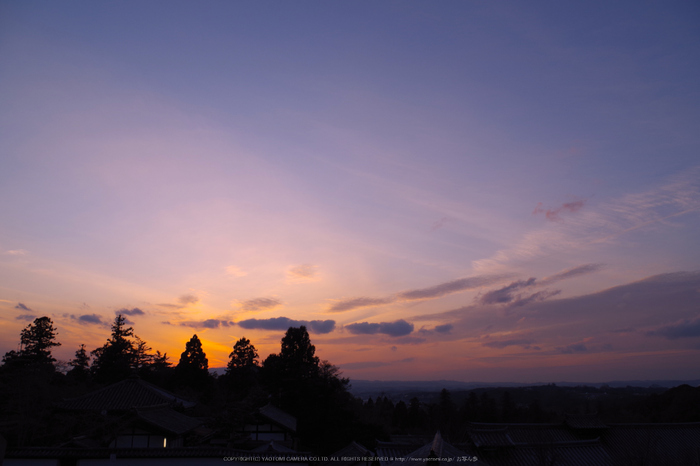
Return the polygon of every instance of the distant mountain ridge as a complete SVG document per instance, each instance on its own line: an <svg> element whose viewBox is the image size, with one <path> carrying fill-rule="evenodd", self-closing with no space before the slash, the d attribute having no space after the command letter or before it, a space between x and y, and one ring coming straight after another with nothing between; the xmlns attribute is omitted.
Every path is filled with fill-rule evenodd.
<svg viewBox="0 0 700 466"><path fill-rule="evenodd" d="M350 379L350 391L353 395L361 397L375 396L383 393L392 394L407 392L437 392L444 388L451 391L468 390L480 388L513 387L522 387L547 385L552 382L525 383L511 382L464 382L449 380L421 381L388 381L366 380L354 380ZM555 382L555 385L564 387L587 386L599 388L605 385L614 388L631 386L636 387L657 387L670 388L686 384L692 386L700 386L700 379L692 380L647 380L613 381L596 383L578 382Z"/></svg>
<svg viewBox="0 0 700 466"><path fill-rule="evenodd" d="M468 390L483 388L540 386L553 383L558 386L566 387L587 386L599 388L605 385L613 388L617 388L630 386L635 387L656 387L671 388L685 384L695 387L700 385L700 379L682 380L639 380L596 382L569 382L565 381L555 382L539 382L531 383L509 382L466 382L450 380L412 381L390 381L350 379L350 392L356 396L363 396L369 392L371 397L382 393L411 392L439 392L444 388L451 391ZM211 374L223 375L226 371L225 367L209 368Z"/></svg>

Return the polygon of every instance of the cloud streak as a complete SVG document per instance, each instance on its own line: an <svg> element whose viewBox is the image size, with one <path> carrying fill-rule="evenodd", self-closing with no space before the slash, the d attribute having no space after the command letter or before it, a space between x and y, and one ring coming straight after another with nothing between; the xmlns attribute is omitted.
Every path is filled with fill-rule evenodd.
<svg viewBox="0 0 700 466"><path fill-rule="evenodd" d="M560 221L560 214L565 212L572 213L577 212L582 209L586 201L585 199L572 202L562 204L562 205L554 209L544 209L541 202L537 204L532 214L535 215L542 213L544 214L546 219L550 221Z"/></svg>
<svg viewBox="0 0 700 466"><path fill-rule="evenodd" d="M700 210L700 167L694 167L681 174L668 178L665 184L647 191L631 194L578 211L577 215L569 217L566 222L548 222L544 227L526 234L515 245L499 250L490 258L474 261L473 268L484 273L503 270L504 265L515 262L519 263L532 261L544 256L550 256L564 251L569 254L592 247L592 245L609 242L622 235L667 221L669 219Z"/></svg>
<svg viewBox="0 0 700 466"><path fill-rule="evenodd" d="M334 304L329 310L331 312L342 312L358 308L376 306L387 304L397 301L394 297L384 298L375 298L359 297L361 298L356 298L340 301Z"/></svg>
<svg viewBox="0 0 700 466"><path fill-rule="evenodd" d="M194 328L199 329L215 329L221 327L228 327L235 324L226 320L214 319L205 319L207 320L195 321L185 321L180 323L179 326L185 326Z"/></svg>
<svg viewBox="0 0 700 466"><path fill-rule="evenodd" d="M552 284L560 281L593 273L600 271L604 266L604 264L597 264L586 264L565 270L544 278L537 283L541 286Z"/></svg>
<svg viewBox="0 0 700 466"><path fill-rule="evenodd" d="M501 349L505 348L509 346L515 346L530 347L534 340L522 338L512 338L514 339L501 340L489 341L482 343L482 346Z"/></svg>
<svg viewBox="0 0 700 466"><path fill-rule="evenodd" d="M313 265L309 264L303 264L290 268L287 272L287 276L291 279L297 281L309 281L314 280L318 278L317 267Z"/></svg>
<svg viewBox="0 0 700 466"><path fill-rule="evenodd" d="M454 280L430 287L404 291L392 296L380 298L359 297L338 301L329 308L327 312L343 312L359 308L384 305L404 301L411 301L438 298L450 294L478 288L502 281L508 275L486 275L484 276L477 276Z"/></svg>
<svg viewBox="0 0 700 466"><path fill-rule="evenodd" d="M273 298L254 298L256 299L247 300L242 302L242 309L246 311L258 311L272 309L280 305L282 303L278 300Z"/></svg>

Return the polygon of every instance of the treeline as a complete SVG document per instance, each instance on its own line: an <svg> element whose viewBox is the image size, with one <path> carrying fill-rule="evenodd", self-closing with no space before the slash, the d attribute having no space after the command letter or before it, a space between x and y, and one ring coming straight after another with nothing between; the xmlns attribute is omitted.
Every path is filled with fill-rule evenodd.
<svg viewBox="0 0 700 466"><path fill-rule="evenodd" d="M242 337L233 345L225 373L217 377L209 373L208 360L197 335L191 336L176 365L136 335L122 315L115 318L110 335L103 346L89 352L83 344L78 348L66 371L58 371L51 350L59 345L56 328L48 317L40 317L21 331L19 350L5 353L0 371L0 430L11 446L51 446L83 433L85 421L75 422L58 416L53 408L56 402L135 375L198 403L188 414L209 419L208 425L219 438L233 439L260 406L270 403L297 417L300 449L328 455L354 441L372 449L378 440L388 440L391 434L433 436L438 429L446 440L455 443L466 441L470 422L501 423L563 422L566 415L596 413L602 422L700 422L700 388L683 386L668 390L660 388L560 387L553 384L535 387L503 388L483 388L452 393L445 389L431 398L421 394L393 402L386 395L364 400L351 396L349 380L342 377L337 367L318 358L305 327L289 328L281 340L280 352L271 354L262 363L254 344Z"/></svg>
<svg viewBox="0 0 700 466"><path fill-rule="evenodd" d="M135 375L199 403L189 414L209 418L209 426L224 437L230 437L247 422L258 407L271 403L296 417L301 448L328 455L355 439L369 445L386 435L379 426L367 424L358 414L358 403L348 391L349 379L341 377L339 369L330 363L319 359L305 327L289 328L282 339L280 352L271 354L262 363L254 345L247 338L241 338L233 345L225 373L218 377L209 373L208 360L196 333L186 344L177 364L171 363L167 355L153 350L147 343L136 335L123 316L119 314L112 323L110 336L102 346L89 352L85 345L80 345L65 374L57 369L51 349L61 345L57 340L57 331L49 317L38 318L20 333L20 350L5 353L0 368L0 410L5 420L0 426L0 432L15 446L48 446L67 436L66 423L57 421L52 405L64 398L75 396Z"/></svg>
<svg viewBox="0 0 700 466"><path fill-rule="evenodd" d="M604 423L645 423L666 422L671 423L700 422L700 388L683 385L669 389L658 387L625 387L615 388L604 386L599 388L587 386L569 387L559 387L555 383L541 386L508 388L482 388L452 393L446 389L434 394L424 393L403 394L402 398L411 398L408 402L401 400L394 402L385 395L367 399L362 405L362 416L365 422L377 424L386 432L393 434L429 435L440 429L443 437L455 443L467 442L467 430L471 423L563 423L567 415L594 414Z"/></svg>

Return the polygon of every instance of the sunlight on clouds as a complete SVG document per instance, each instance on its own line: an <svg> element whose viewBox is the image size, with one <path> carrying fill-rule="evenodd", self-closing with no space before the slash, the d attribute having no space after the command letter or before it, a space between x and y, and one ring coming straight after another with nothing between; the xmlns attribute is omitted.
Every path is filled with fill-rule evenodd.
<svg viewBox="0 0 700 466"><path fill-rule="evenodd" d="M302 264L304 265L293 266L287 270L287 277L289 281L294 282L305 282L316 281L320 280L320 276L318 273L318 266L309 264Z"/></svg>
<svg viewBox="0 0 700 466"><path fill-rule="evenodd" d="M232 265L226 267L226 271L228 275L239 278L247 275L249 274L239 267Z"/></svg>
<svg viewBox="0 0 700 466"><path fill-rule="evenodd" d="M521 267L539 260L555 257L572 257L585 251L591 251L603 243L609 243L619 236L643 228L659 225L666 219L700 210L700 183L698 179L700 168L694 168L667 180L663 186L639 193L626 195L611 201L603 201L596 205L579 203L573 208L569 208L566 217L558 217L558 213L562 208L556 209L556 221L549 221L538 230L526 232L520 241L511 247L500 250L490 258L472 261L474 270L484 273L493 273L515 267ZM536 215L542 209L538 207L535 211Z"/></svg>
<svg viewBox="0 0 700 466"><path fill-rule="evenodd" d="M28 251L22 249L19 249L15 250L8 250L3 254L14 256L22 256L28 254Z"/></svg>

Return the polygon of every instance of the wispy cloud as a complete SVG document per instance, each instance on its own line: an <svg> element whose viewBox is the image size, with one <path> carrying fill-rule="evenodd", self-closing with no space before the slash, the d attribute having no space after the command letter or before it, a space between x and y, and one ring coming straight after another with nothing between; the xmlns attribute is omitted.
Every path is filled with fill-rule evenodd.
<svg viewBox="0 0 700 466"><path fill-rule="evenodd" d="M158 306L167 308L172 309L183 309L191 304L195 304L199 302L199 298L195 295L189 294L185 294L178 297L179 304L167 303L157 303Z"/></svg>
<svg viewBox="0 0 700 466"><path fill-rule="evenodd" d="M236 266L231 265L231 266L226 267L226 273L234 277L243 277L247 275L247 272Z"/></svg>
<svg viewBox="0 0 700 466"><path fill-rule="evenodd" d="M585 344L581 343L576 343L574 344L568 345L564 347L556 347L555 349L559 352L563 354L571 354L576 353L587 352L588 350Z"/></svg>
<svg viewBox="0 0 700 466"><path fill-rule="evenodd" d="M22 314L17 316L16 315L15 319L18 320L32 321L36 319L36 316L34 315L26 314Z"/></svg>
<svg viewBox="0 0 700 466"><path fill-rule="evenodd" d="M207 320L193 321L184 321L179 323L180 326L184 326L199 329L215 329L221 327L228 327L235 324L226 320L214 319L205 319Z"/></svg>
<svg viewBox="0 0 700 466"><path fill-rule="evenodd" d="M29 312L33 312L33 310L24 304L20 302L15 307L15 309L17 309Z"/></svg>
<svg viewBox="0 0 700 466"><path fill-rule="evenodd" d="M286 330L291 327L297 327L304 326L314 333L323 334L329 333L333 331L335 327L335 321L331 320L314 320L310 321L290 319L286 317L278 317L266 319L249 319L237 322L237 325L243 328L248 329L277 330Z"/></svg>
<svg viewBox="0 0 700 466"><path fill-rule="evenodd" d="M561 293L561 290L545 290L528 295L518 296L510 305L511 308L525 306L533 303L540 302L544 301Z"/></svg>
<svg viewBox="0 0 700 466"><path fill-rule="evenodd" d="M402 319L392 322L372 323L364 322L349 324L344 326L350 333L358 335L385 334L394 337L404 336L410 334L414 329L414 325Z"/></svg>
<svg viewBox="0 0 700 466"><path fill-rule="evenodd" d="M27 251L23 249L18 249L14 250L8 250L4 252L4 254L14 256L20 256L28 254L28 251Z"/></svg>
<svg viewBox="0 0 700 466"><path fill-rule="evenodd" d="M562 205L553 209L544 209L542 202L538 203L533 212L533 215L537 215L543 213L546 219L550 221L560 221L560 214L565 212L572 213L578 212L585 205L586 199L582 200L579 200L562 204Z"/></svg>
<svg viewBox="0 0 700 466"><path fill-rule="evenodd" d="M467 290L474 289L501 281L505 277L502 275L497 276L477 276L460 279L425 288L406 291L398 294L397 297L402 300L415 300L435 298L444 296L449 294Z"/></svg>
<svg viewBox="0 0 700 466"><path fill-rule="evenodd" d="M644 228L648 228L663 223L669 219L700 210L700 167L696 167L668 179L664 185L644 192L626 195L614 200L594 205L586 205L586 209L578 209L575 215L569 216L565 222L549 222L541 228L527 233L515 245L499 250L492 257L472 262L474 269L485 273L502 270L508 264L525 262L564 251L570 252L589 248L593 245L612 241L619 236ZM569 211L576 206L568 206Z"/></svg>
<svg viewBox="0 0 700 466"><path fill-rule="evenodd" d="M532 339L522 338L512 338L514 339L497 340L489 341L482 343L482 346L501 349L510 346L520 346L529 348L533 341Z"/></svg>
<svg viewBox="0 0 700 466"><path fill-rule="evenodd" d="M196 296L191 294L186 294L179 297L179 302L183 304L184 305L192 304L196 304L199 300L200 299Z"/></svg>
<svg viewBox="0 0 700 466"><path fill-rule="evenodd" d="M396 299L392 297L382 298L375 298L361 297L359 298L354 298L340 301L331 306L329 310L331 312L342 312L358 308L375 306L389 304L396 301Z"/></svg>
<svg viewBox="0 0 700 466"><path fill-rule="evenodd" d="M395 302L421 300L438 298L450 294L473 289L499 282L506 278L506 275L495 275L491 276L477 276L459 279L426 288L415 289L397 293L396 295L380 298L359 297L338 301L329 308L329 312L342 312L364 307L376 306L390 304Z"/></svg>
<svg viewBox="0 0 700 466"><path fill-rule="evenodd" d="M441 228L448 222L453 219L449 217L444 217L439 220L433 223L432 228L431 226L431 231L433 231L437 230Z"/></svg>
<svg viewBox="0 0 700 466"><path fill-rule="evenodd" d="M318 275L317 266L309 264L302 264L302 265L291 267L287 272L287 277L295 281L312 281L317 279Z"/></svg>
<svg viewBox="0 0 700 466"><path fill-rule="evenodd" d="M273 298L256 298L249 300L243 301L241 304L243 310L248 311L256 311L272 309L280 305L282 303L278 300Z"/></svg>
<svg viewBox="0 0 700 466"><path fill-rule="evenodd" d="M547 285L568 279L597 272L604 268L604 264L586 264L567 269L544 278L538 281L539 286Z"/></svg>
<svg viewBox="0 0 700 466"><path fill-rule="evenodd" d="M533 286L537 280L533 277L525 281L522 280L514 282L497 290L490 291L482 295L477 301L481 304L492 304L509 303L515 299L514 293L518 290Z"/></svg>

